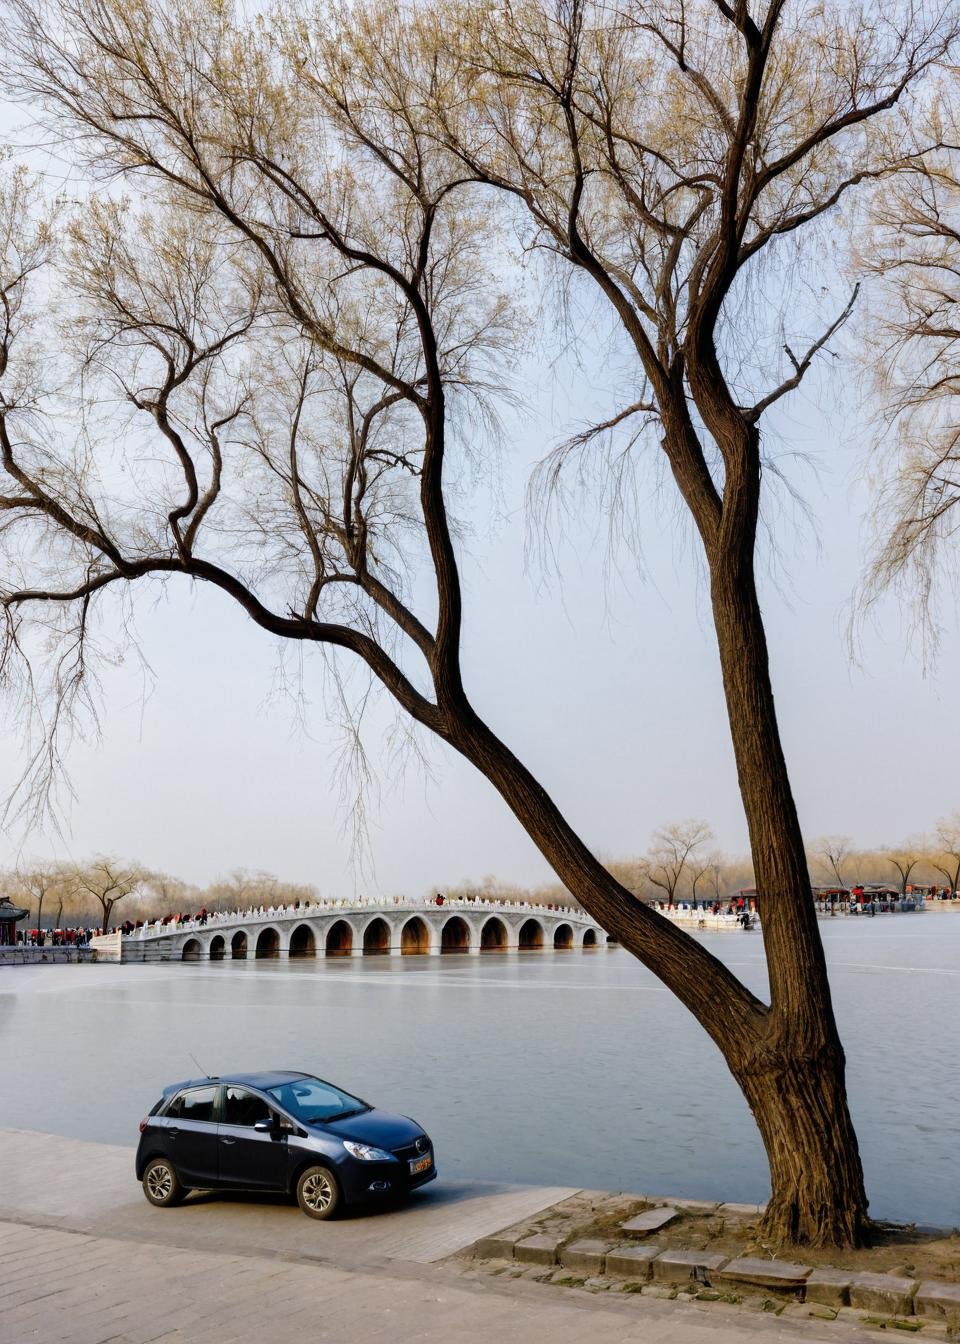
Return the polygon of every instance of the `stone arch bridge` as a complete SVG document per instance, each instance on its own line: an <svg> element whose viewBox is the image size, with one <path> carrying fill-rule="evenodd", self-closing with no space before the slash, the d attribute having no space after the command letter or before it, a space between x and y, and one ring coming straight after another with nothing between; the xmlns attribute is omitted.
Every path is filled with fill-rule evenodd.
<svg viewBox="0 0 960 1344"><path fill-rule="evenodd" d="M216 913L204 922L192 920L176 924L149 923L121 938L122 961L181 961L462 954L472 955L542 951L591 950L608 944L607 935L591 917L577 909L494 901L445 900L441 906L431 901L338 902Z"/></svg>

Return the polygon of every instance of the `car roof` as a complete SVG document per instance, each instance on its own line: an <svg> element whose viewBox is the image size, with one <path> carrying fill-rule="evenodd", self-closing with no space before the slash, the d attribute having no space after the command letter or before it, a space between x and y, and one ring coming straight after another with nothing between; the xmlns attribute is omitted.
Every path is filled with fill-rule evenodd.
<svg viewBox="0 0 960 1344"><path fill-rule="evenodd" d="M246 1085L262 1090L312 1076L300 1071L267 1071L252 1073L234 1073L183 1080L164 1087L162 1096L166 1097L184 1088L201 1086L211 1083L217 1083Z"/></svg>

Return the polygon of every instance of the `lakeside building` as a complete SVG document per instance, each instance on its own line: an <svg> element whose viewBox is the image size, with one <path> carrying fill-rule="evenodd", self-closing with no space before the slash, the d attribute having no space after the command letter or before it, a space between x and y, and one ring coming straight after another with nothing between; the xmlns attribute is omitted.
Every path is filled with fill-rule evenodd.
<svg viewBox="0 0 960 1344"><path fill-rule="evenodd" d="M7 898L1 898L0 903L0 946L14 946L17 942L17 935L16 924L27 916L28 910L17 907Z"/></svg>

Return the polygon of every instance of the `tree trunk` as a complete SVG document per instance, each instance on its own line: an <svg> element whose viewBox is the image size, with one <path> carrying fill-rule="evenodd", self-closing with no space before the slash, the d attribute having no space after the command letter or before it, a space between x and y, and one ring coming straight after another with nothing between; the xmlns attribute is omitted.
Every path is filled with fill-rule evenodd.
<svg viewBox="0 0 960 1344"><path fill-rule="evenodd" d="M867 1222L862 1166L846 1100L844 1055L838 1044L815 1057L805 1053L802 1042L791 1042L789 1032L776 1051L762 1057L750 1071L734 1071L758 1125L770 1165L772 1194L763 1223L764 1233L778 1244L789 1242L811 1245L857 1246L862 1243Z"/></svg>
<svg viewBox="0 0 960 1344"><path fill-rule="evenodd" d="M858 1146L846 1099L844 1056L837 1029L797 812L781 744L770 677L766 641L753 573L753 546L742 544L711 556L711 595L729 722L753 857L770 988L767 1042L745 1068L731 1064L758 1124L770 1163L772 1194L763 1229L772 1240L845 1245L861 1244L867 1224L867 1203Z"/></svg>
<svg viewBox="0 0 960 1344"><path fill-rule="evenodd" d="M809 893L794 881L786 911L771 917L767 953L780 961L769 977L779 988L779 1003L791 1004L795 1017L777 1007L766 1009L701 943L645 907L613 878L581 841L544 790L502 742L466 706L459 709L447 737L493 783L576 900L671 989L711 1036L740 1086L756 1120L769 1160L772 1195L764 1223L765 1234L779 1243L793 1240L813 1244L859 1245L866 1225L866 1201L857 1145L845 1099L844 1058L834 1024L824 963ZM811 929L815 955L807 966L802 948L809 945ZM800 934L792 940L787 931L795 923Z"/></svg>

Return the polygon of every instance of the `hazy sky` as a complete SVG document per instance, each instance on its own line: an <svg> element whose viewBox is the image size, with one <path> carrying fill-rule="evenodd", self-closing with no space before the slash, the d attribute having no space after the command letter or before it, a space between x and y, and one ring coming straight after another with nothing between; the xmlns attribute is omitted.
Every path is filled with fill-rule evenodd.
<svg viewBox="0 0 960 1344"><path fill-rule="evenodd" d="M351 863L349 823L334 771L341 743L324 719L319 658L309 650L304 664L308 735L289 700L277 693L279 648L221 595L184 585L139 592L137 623L150 692L136 657L103 671L102 739L76 743L68 760L75 801L65 809L64 832L15 829L0 839L0 865L110 851L200 883L236 868L266 869L334 895L361 891L410 892L489 874L524 884L550 878L546 866L495 793L469 766L437 743L430 747L431 780L413 766L398 780L385 734L391 718L382 700L368 715L365 738L382 787L370 800L371 873L364 875ZM743 852L745 833L723 707L718 662L698 565L669 482L658 492L652 473L642 478L638 510L647 576L640 578L625 547L618 552L619 572L611 572L603 513L586 507L556 551L560 577L524 560L528 528L523 495L531 466L564 434L595 414L607 416L630 398L617 395L602 351L582 370L564 362L549 368L550 342L525 371L526 415L508 421L500 506L493 517L485 501L472 520L474 535L464 556L466 685L478 709L539 778L592 846L608 857L641 853L657 825L690 815L707 818L726 851ZM960 648L953 616L933 675L924 676L918 650L906 647L896 607L884 608L882 628L867 634L862 667L851 664L844 639L846 607L860 571L868 534L864 412L856 397L843 395L842 365L832 362L766 431L808 454L817 469L792 471L816 518L816 527L786 509L774 528L783 552L776 579L764 577L763 594L777 700L793 782L807 836L844 831L865 844L889 844L926 829L959 804L960 721L955 690ZM9 791L23 766L14 724L7 722L0 759L0 790Z"/></svg>

